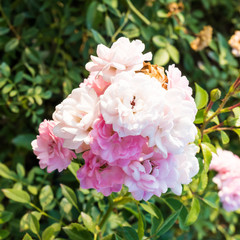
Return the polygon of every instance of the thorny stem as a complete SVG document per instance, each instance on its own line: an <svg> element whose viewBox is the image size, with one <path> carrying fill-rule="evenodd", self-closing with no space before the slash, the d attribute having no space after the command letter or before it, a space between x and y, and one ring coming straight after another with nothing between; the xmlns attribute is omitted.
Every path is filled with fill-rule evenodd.
<svg viewBox="0 0 240 240"><path fill-rule="evenodd" d="M208 123L215 117L221 113L226 111L227 110L223 109L226 103L232 95L233 96L238 90L238 88L240 84L240 77L237 78L237 79L230 88L230 89L227 94L222 101L222 102L218 108L215 113L214 113L207 119L205 118L207 110L210 110L211 107L208 106L205 113L204 118L203 124L201 128L201 138L203 138L204 133L208 132L205 129ZM240 104L237 104L233 106L235 107L239 105ZM210 106L211 104L211 100L209 104ZM230 129L228 128L228 130L232 130ZM229 109L228 107L227 109Z"/></svg>
<svg viewBox="0 0 240 240"><path fill-rule="evenodd" d="M204 134L207 134L215 131L230 130L239 129L240 131L240 128L239 127L235 127L233 126L231 127L223 127L213 128L209 128L205 130L204 129Z"/></svg>
<svg viewBox="0 0 240 240"><path fill-rule="evenodd" d="M130 0L126 0L127 3L130 9L142 20L145 24L150 25L151 23L142 13L138 11L136 7L134 6Z"/></svg>
<svg viewBox="0 0 240 240"><path fill-rule="evenodd" d="M116 31L112 37L111 40L112 44L116 39L117 35L120 33L127 23L128 22L128 18L130 13L130 9L128 9L125 15L123 22L120 26Z"/></svg>

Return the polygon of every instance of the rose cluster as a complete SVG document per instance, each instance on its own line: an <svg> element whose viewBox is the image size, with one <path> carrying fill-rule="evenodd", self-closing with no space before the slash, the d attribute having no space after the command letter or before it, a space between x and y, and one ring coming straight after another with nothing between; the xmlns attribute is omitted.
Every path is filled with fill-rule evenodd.
<svg viewBox="0 0 240 240"><path fill-rule="evenodd" d="M220 191L218 193L224 209L227 211L234 211L240 209L240 158L236 155L229 151L218 149L217 154L213 153L211 162L210 169L217 171L219 173L213 178L213 182L216 183Z"/></svg>
<svg viewBox="0 0 240 240"><path fill-rule="evenodd" d="M86 69L90 72L89 77L64 100L57 106L53 116L53 121L45 121L40 125L39 134L32 144L34 152L40 160L40 167L46 167L49 172L55 169L62 172L76 156L74 152L81 153L85 163L77 172L77 176L80 181L80 186L87 189L93 188L107 196L113 192L117 192L121 190L123 183L136 200L147 200L154 195L159 196L170 188L174 193L180 195L182 191L182 184L189 184L199 169L198 161L195 155L198 149L193 143L197 132L194 121L197 110L192 95L192 90L186 77L182 75L180 70L173 65L169 66L165 76L163 68L146 62L152 59L152 53L143 54L145 46L140 40L129 41L129 39L121 37L109 48L101 44L97 48L97 56L91 56L92 61L86 64Z"/></svg>

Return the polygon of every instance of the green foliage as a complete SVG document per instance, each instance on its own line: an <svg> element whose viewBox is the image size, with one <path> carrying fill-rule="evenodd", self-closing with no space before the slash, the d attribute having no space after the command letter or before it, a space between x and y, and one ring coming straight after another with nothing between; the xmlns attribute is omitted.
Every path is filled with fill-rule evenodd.
<svg viewBox="0 0 240 240"><path fill-rule="evenodd" d="M0 5L0 49L1 53L0 70L0 109L1 113L0 126L1 148L0 159L0 239L75 239L100 239L104 240L147 239L240 239L239 212L226 213L221 207L217 193L216 185L212 183L213 172L209 172L209 167L215 147L219 145L227 148L239 155L240 121L240 107L230 107L239 102L239 92L232 92L225 98L229 88L239 74L239 59L233 56L228 41L235 30L240 30L239 5L237 1L217 0L201 1L197 0L183 1L184 7L183 11L170 14L168 8L169 0L104 0L74 1L68 0L52 1L34 0L15 1L1 0ZM154 63L165 67L170 64L176 64L187 77L193 90L198 111L195 121L198 128L198 134L195 142L201 149L197 156L199 160L200 171L189 186L184 186L182 196L176 196L169 191L160 197L154 197L148 202L137 202L123 189L120 193L111 195L108 199L94 190L79 189L79 184L76 179L76 172L79 167L79 162L72 162L65 172L49 174L38 167L38 161L32 153L31 142L35 138L39 123L45 119L50 119L55 106L86 78L88 74L84 67L89 60L91 54L95 54L97 44L102 43L110 46L119 36L142 39L146 46L145 52L152 51ZM213 37L209 46L197 53L189 45L202 28L207 25L213 26Z"/></svg>

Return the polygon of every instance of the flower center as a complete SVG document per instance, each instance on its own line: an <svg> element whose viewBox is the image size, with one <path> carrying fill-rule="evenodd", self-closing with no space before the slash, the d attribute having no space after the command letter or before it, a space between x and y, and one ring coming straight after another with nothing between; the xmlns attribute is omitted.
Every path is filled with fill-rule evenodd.
<svg viewBox="0 0 240 240"><path fill-rule="evenodd" d="M134 96L133 95L133 99L130 103L132 106L132 110L136 104L135 101L136 97Z"/></svg>

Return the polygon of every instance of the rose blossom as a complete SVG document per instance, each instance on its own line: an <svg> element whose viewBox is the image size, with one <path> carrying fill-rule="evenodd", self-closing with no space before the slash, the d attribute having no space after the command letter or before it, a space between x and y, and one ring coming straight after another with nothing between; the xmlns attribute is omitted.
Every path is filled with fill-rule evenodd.
<svg viewBox="0 0 240 240"><path fill-rule="evenodd" d="M34 153L40 161L39 162L40 167L43 169L47 167L47 172L51 172L56 169L60 172L64 169L66 169L71 162L72 159L77 157L76 156L74 152L68 149L63 147L63 142L64 140L58 137L53 134L53 129L56 124L54 121L49 121L45 120L40 124L39 129L39 134L37 137L37 139L33 140L31 144L33 149Z"/></svg>
<svg viewBox="0 0 240 240"><path fill-rule="evenodd" d="M218 194L223 205L223 208L227 211L234 211L240 208L240 158L236 155L229 151L217 149L217 154L212 153L212 160L210 165L210 169L217 171L219 173L213 178L213 182L216 183L219 189L219 193Z"/></svg>
<svg viewBox="0 0 240 240"><path fill-rule="evenodd" d="M194 124L195 114L195 105L185 99L185 94L178 89L173 88L166 91L165 98L165 103L162 111L159 115L154 125L149 124L142 133L143 136L149 136L149 147L156 147L156 151L160 152L164 157L167 157L168 153L179 154L183 152L184 148L188 143L193 142L197 133L196 128ZM163 105L159 101L159 106Z"/></svg>
<svg viewBox="0 0 240 240"><path fill-rule="evenodd" d="M183 153L176 155L173 156L175 162L176 160L176 165L178 174L178 178L177 182L171 189L175 194L180 195L182 191L182 184L189 184L192 180L193 177L198 173L199 169L199 165L198 160L195 156L199 149L195 144L188 144L184 149Z"/></svg>
<svg viewBox="0 0 240 240"><path fill-rule="evenodd" d="M86 63L86 69L91 72L100 71L102 72L104 80L110 82L112 77L121 72L134 71L140 70L143 66L143 61L149 61L152 59L152 55L150 52L146 54L141 54L144 50L145 46L140 40L135 40L130 43L129 38L121 37L109 48L100 43L97 47L97 56L99 57L91 56L92 62Z"/></svg>
<svg viewBox="0 0 240 240"><path fill-rule="evenodd" d="M100 96L100 110L106 124L112 124L113 130L117 132L120 137L124 137L130 135L141 135L142 131L150 124L152 124L158 120L162 113L165 101L164 97L166 93L166 91L156 79L142 73L131 74L126 72L118 74L113 80L113 83L108 87L104 94Z"/></svg>
<svg viewBox="0 0 240 240"><path fill-rule="evenodd" d="M90 145L92 152L107 161L109 165L113 165L126 166L130 161L134 159L138 159L142 151L143 144L146 143L146 139L141 136L133 136L119 137L118 133L113 131L112 125L106 124L102 117L101 117L96 121L90 134L92 138L92 141Z"/></svg>
<svg viewBox="0 0 240 240"><path fill-rule="evenodd" d="M84 79L84 82L80 84L80 87L83 87L85 85L90 87L94 89L98 96L99 96L105 92L106 88L111 84L103 80L103 78L101 74L98 74L98 72L91 72L87 79Z"/></svg>
<svg viewBox="0 0 240 240"><path fill-rule="evenodd" d="M196 113L197 111L197 109L192 96L192 89L193 88L189 87L189 83L188 79L184 76L182 76L182 74L180 70L173 64L168 67L168 71L166 71L168 80L168 89L175 88L176 88L182 91L185 95L185 99L190 101L194 104L195 108Z"/></svg>
<svg viewBox="0 0 240 240"><path fill-rule="evenodd" d="M83 86L80 88L75 88L72 92L63 102L56 106L56 110L53 114L53 118L57 123L53 130L55 135L64 139L64 147L71 149L75 149L77 153L85 150L90 141L89 134L93 123L98 115L98 97L95 91L91 88L87 86Z"/></svg>
<svg viewBox="0 0 240 240"><path fill-rule="evenodd" d="M189 184L194 176L198 173L199 169L198 161L195 155L198 149L194 144L189 144L191 145L186 146L183 153L178 155L168 154L167 158L163 157L160 153L153 151L153 148L144 147L142 156L137 160L132 161L128 166L123 167L123 169L126 174L125 178L124 183L129 189L135 199L138 200L144 199L146 201L151 198L152 195L161 196L161 194L166 192L169 187L175 194L180 195L182 191L182 184Z"/></svg>
<svg viewBox="0 0 240 240"><path fill-rule="evenodd" d="M217 154L213 153L212 154L212 160L210 165L210 169L214 170L220 173L237 172L235 171L239 172L239 177L240 175L240 160L238 156L234 154L230 151L223 150L219 148L217 150Z"/></svg>
<svg viewBox="0 0 240 240"><path fill-rule="evenodd" d="M110 195L113 192L117 192L121 190L123 182L124 174L124 173L120 167L114 166L109 166L106 161L105 161L98 156L93 154L91 150L88 151L83 153L83 158L85 162L84 166L80 168L77 172L77 176L80 182L80 186L85 189L94 188L99 192L103 193L106 196Z"/></svg>

